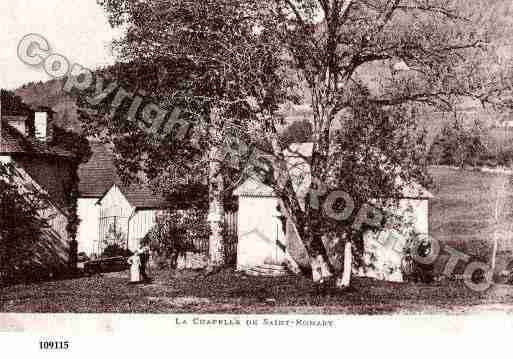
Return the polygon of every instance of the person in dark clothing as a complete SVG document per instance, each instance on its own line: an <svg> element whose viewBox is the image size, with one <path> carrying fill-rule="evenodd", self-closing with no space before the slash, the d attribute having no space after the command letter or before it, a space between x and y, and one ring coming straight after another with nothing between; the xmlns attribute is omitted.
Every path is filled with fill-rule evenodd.
<svg viewBox="0 0 513 359"><path fill-rule="evenodd" d="M142 281L147 282L151 281L146 272L146 270L149 260L150 253L149 248L148 246L141 244L141 245L138 251L139 251L140 255L140 269L142 280Z"/></svg>

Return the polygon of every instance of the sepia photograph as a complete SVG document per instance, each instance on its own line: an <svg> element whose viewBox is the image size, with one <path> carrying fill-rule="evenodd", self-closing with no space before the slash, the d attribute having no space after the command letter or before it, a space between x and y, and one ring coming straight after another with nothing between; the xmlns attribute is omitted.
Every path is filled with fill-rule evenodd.
<svg viewBox="0 0 513 359"><path fill-rule="evenodd" d="M513 2L504 0L0 0L0 332L24 331L62 321L111 328L133 320L149 330L166 326L191 329L257 327L261 330L337 330L348 320L415 318L420 322L434 317L510 316L513 309ZM50 337L35 344L40 351L66 351L72 340Z"/></svg>

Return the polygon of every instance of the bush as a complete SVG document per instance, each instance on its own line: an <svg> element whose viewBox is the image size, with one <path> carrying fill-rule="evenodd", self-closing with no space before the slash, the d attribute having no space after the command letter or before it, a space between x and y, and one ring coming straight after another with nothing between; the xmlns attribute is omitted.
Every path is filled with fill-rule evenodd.
<svg viewBox="0 0 513 359"><path fill-rule="evenodd" d="M280 139L282 146L287 147L293 143L300 143L309 142L312 140L313 128L311 123L306 119L301 120L293 122L288 126L280 136Z"/></svg>
<svg viewBox="0 0 513 359"><path fill-rule="evenodd" d="M428 156L429 163L433 165L448 165L462 167L466 165L475 167L485 159L489 157L489 151L485 143L486 134L480 122L476 121L473 127L469 129L465 128L461 119L455 118L452 122L448 123L435 138L430 148Z"/></svg>
<svg viewBox="0 0 513 359"><path fill-rule="evenodd" d="M117 256L123 256L127 253L125 248L127 244L126 234L121 227L119 223L114 222L109 225L108 230L104 239L103 240L103 250L102 257Z"/></svg>
<svg viewBox="0 0 513 359"><path fill-rule="evenodd" d="M132 255L133 253L129 250L123 247L122 247L118 244L109 244L104 250L101 255L101 257L105 258L116 257L128 257Z"/></svg>
<svg viewBox="0 0 513 359"><path fill-rule="evenodd" d="M79 252L77 255L77 261L78 263L82 263L90 260L89 256L84 252Z"/></svg>
<svg viewBox="0 0 513 359"><path fill-rule="evenodd" d="M112 258L107 258L85 263L84 268L84 272L90 275L97 273L101 273L118 272L123 271L129 268L128 262L125 258L111 257Z"/></svg>
<svg viewBox="0 0 513 359"><path fill-rule="evenodd" d="M18 175L15 168L9 165L0 164L0 278L0 282L10 283L19 279L33 265L36 251L36 246L40 240L44 229L48 228L48 224L46 220L40 216L40 211L45 208L45 201L39 193L35 192L23 192L16 186Z"/></svg>
<svg viewBox="0 0 513 359"><path fill-rule="evenodd" d="M416 235L412 235L407 242L405 247L403 261L402 259L401 268L405 281L412 282L431 283L433 280L433 274L434 266L431 264L424 264L414 260L415 256L423 257L427 257L431 254L432 248L432 244L429 238Z"/></svg>
<svg viewBox="0 0 513 359"><path fill-rule="evenodd" d="M170 212L158 217L155 225L144 238L143 242L148 243L158 266L164 267L169 264L174 268L176 267L178 256L183 255L187 252L196 252L196 253L208 251L208 240L210 233L210 229L207 220L207 215L206 211L198 209L189 209Z"/></svg>

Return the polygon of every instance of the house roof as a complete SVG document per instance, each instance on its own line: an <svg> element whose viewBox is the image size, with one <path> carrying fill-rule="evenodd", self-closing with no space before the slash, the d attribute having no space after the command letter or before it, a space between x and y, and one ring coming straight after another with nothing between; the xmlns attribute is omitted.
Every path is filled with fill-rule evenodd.
<svg viewBox="0 0 513 359"><path fill-rule="evenodd" d="M254 178L250 177L244 181L243 181L241 185L237 187L233 193L234 196L247 197L274 197L275 195L274 190L270 187L264 184L260 181Z"/></svg>
<svg viewBox="0 0 513 359"><path fill-rule="evenodd" d="M169 202L165 200L162 196L154 193L147 185L143 184L134 184L127 186L115 183L98 199L98 203L101 203L102 199L107 195L114 186L118 188L132 207L142 209L142 208L149 209L162 209L166 208L170 206Z"/></svg>
<svg viewBox="0 0 513 359"><path fill-rule="evenodd" d="M81 197L86 198L100 198L111 188L113 184L120 182L114 163L114 155L107 145L96 142L90 142L92 154L88 162L80 165L78 170L79 182L79 192Z"/></svg>
<svg viewBox="0 0 513 359"><path fill-rule="evenodd" d="M154 193L147 185L141 184L142 185L120 186L120 189L127 199L130 204L134 207L139 208L165 208L169 206L169 204L163 197L159 195Z"/></svg>
<svg viewBox="0 0 513 359"><path fill-rule="evenodd" d="M0 154L22 154L43 155L61 157L72 158L75 156L70 152L55 146L51 146L28 137L24 135L12 126L5 122L2 122L0 138Z"/></svg>
<svg viewBox="0 0 513 359"><path fill-rule="evenodd" d="M90 160L79 167L79 189L80 197L85 198L98 198L99 202L115 184L117 186L132 206L138 208L164 208L168 206L167 201L161 196L154 194L147 184L140 184L124 185L118 175L114 162L114 154L109 145L97 142L90 142L92 154Z"/></svg>
<svg viewBox="0 0 513 359"><path fill-rule="evenodd" d="M287 166L293 186L299 198L305 198L310 189L311 180L310 161L313 150L313 143L297 143L291 144L285 152L285 157L287 162ZM256 178L250 177L234 190L234 196L257 197L275 197L274 189L264 184ZM407 199L428 199L433 198L433 195L418 183L414 183L403 188L402 198Z"/></svg>
<svg viewBox="0 0 513 359"><path fill-rule="evenodd" d="M23 194L35 191L43 196L40 199L45 207L48 206L55 210L59 211L63 215L68 218L69 212L65 207L61 205L38 183L21 167L16 167L13 171L13 181L17 184L18 190Z"/></svg>

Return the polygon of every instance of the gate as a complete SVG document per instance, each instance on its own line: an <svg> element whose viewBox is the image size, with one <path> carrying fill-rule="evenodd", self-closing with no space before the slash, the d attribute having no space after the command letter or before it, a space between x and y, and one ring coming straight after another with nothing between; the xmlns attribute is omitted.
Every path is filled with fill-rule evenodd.
<svg viewBox="0 0 513 359"><path fill-rule="evenodd" d="M128 249L128 217L124 216L120 206L114 205L115 206L100 210L99 225L99 233L98 237L99 239L95 246L96 255L101 255L107 246L116 245L124 249Z"/></svg>
<svg viewBox="0 0 513 359"><path fill-rule="evenodd" d="M226 211L224 218L224 226L225 248L226 263L229 265L236 265L238 237L238 230L237 226L238 212L236 211ZM195 238L191 240L191 245L195 250L196 252L201 253L207 256L209 255L209 240L208 236L203 238Z"/></svg>
<svg viewBox="0 0 513 359"><path fill-rule="evenodd" d="M234 265L236 264L237 256L238 230L237 226L238 212L236 211L225 212L225 228L226 252L227 264Z"/></svg>

